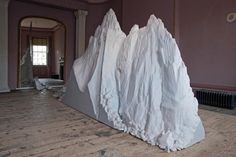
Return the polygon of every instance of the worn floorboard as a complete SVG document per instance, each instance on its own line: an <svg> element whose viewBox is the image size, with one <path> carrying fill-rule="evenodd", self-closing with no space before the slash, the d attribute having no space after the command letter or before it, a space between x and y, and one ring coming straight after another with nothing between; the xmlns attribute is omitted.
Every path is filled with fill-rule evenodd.
<svg viewBox="0 0 236 157"><path fill-rule="evenodd" d="M51 92L46 91L42 92L33 90L29 91L21 91L4 94L0 94L0 157L5 157L9 156L16 157L24 157L28 156L37 157L57 157L61 156L66 157L146 157L236 157L236 116L235 112L229 112L232 114L227 114L227 110L220 109L220 112L210 111L205 108L199 110L200 117L202 118L204 126L206 130L206 139L200 143L182 151L167 153L156 146L152 146L130 135L111 128L61 103L51 96Z"/></svg>

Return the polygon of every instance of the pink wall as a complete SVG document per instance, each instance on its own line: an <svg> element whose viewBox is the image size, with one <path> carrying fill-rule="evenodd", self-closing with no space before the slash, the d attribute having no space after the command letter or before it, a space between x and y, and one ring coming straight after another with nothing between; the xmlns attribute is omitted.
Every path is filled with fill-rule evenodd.
<svg viewBox="0 0 236 157"><path fill-rule="evenodd" d="M93 36L98 25L101 25L103 18L107 11L111 8L115 11L117 18L120 23L122 23L122 0L112 0L107 3L97 4L89 4L87 8L88 13L86 21L86 46L87 46L89 39L92 34Z"/></svg>
<svg viewBox="0 0 236 157"><path fill-rule="evenodd" d="M236 74L234 68L236 64L235 60L236 56L235 50L236 50L235 38L236 32L236 23L226 23L226 14L231 11L235 11L236 1L234 0L227 0L223 1L217 0L201 0L197 1L181 0L148 0L144 1L130 0L111 0L110 2L98 5L82 4L73 4L76 2L64 5L70 9L81 8L89 11L86 23L86 44L90 36L93 35L98 24L101 24L103 17L107 10L111 7L115 10L123 30L127 33L134 24L139 24L140 27L146 25L148 19L151 13L162 19L169 31L176 37L184 60L188 68L188 72L191 78L191 82L195 85L222 87L236 87ZM66 44L67 60L66 73L67 77L74 59L75 19L72 11L67 9L54 8L41 5L32 4L14 0L11 0L9 8L9 84L12 90L16 87L17 67L17 57L18 31L17 29L19 20L23 17L31 15L49 17L56 19L64 23L67 28L67 32L66 36L68 39ZM40 0L44 3L51 3L52 5L53 1Z"/></svg>
<svg viewBox="0 0 236 157"><path fill-rule="evenodd" d="M86 20L86 48L88 43L88 42L91 35L94 35L95 31L97 27L97 26L101 24L104 16L107 11L108 11L110 7L109 8L109 3L105 3L101 5L99 4L92 4L87 7L88 14Z"/></svg>
<svg viewBox="0 0 236 157"><path fill-rule="evenodd" d="M110 8L112 8L113 9L116 15L118 21L119 21L121 27L123 22L122 19L122 8L123 4L122 0L112 0L109 2Z"/></svg>
<svg viewBox="0 0 236 157"><path fill-rule="evenodd" d="M11 0L9 6L9 85L11 89L15 89L17 86L17 65L18 43L18 25L20 21L23 17L30 16L36 16L52 18L61 22L66 26L66 59L65 72L66 78L68 78L74 59L75 55L74 50L75 52L75 18L73 10L80 9L88 10L89 13L87 17L86 28L86 41L88 41L89 37L94 34L94 32L98 24L100 24L106 11L110 8L110 3L105 3L96 5L84 3L79 1L69 0L64 2L60 1L48 0L35 0L23 1ZM28 2L36 2L34 3L26 3ZM56 7L53 6L56 5Z"/></svg>
<svg viewBox="0 0 236 157"><path fill-rule="evenodd" d="M236 0L201 0L195 1L183 0L179 0L179 24L180 46L183 58L188 68L188 73L190 74L191 82L196 86L207 86L218 87L222 88L226 86L227 87L236 87L236 73L235 69L236 65L236 45L235 41L236 33L236 22L232 23L226 23L226 16L228 12L235 11L236 4Z"/></svg>
<svg viewBox="0 0 236 157"><path fill-rule="evenodd" d="M12 0L9 5L9 70L9 85L11 89L15 89L17 86L17 65L18 43L18 25L20 21L23 17L30 16L35 16L46 17L61 21L61 22L65 24L66 28L66 35L67 39L66 44L66 74L67 78L69 76L69 72L73 63L74 57L74 51L75 43L74 45L75 33L75 20L73 12L69 10L65 10L48 7L45 6L28 3Z"/></svg>
<svg viewBox="0 0 236 157"><path fill-rule="evenodd" d="M193 86L208 87L226 89L236 89L236 74L235 70L236 64L236 46L234 37L236 36L236 22L232 23L226 23L226 14L232 11L235 11L236 1L234 0L227 0L223 1L217 0L200 0L196 1L182 0L148 0L144 2L143 1L129 0L127 1L123 0L122 16L123 30L127 33L129 32L131 27L135 24L142 26L146 25L148 18L153 12L156 16L161 18L167 28L177 40L183 59L187 66L191 81Z"/></svg>
<svg viewBox="0 0 236 157"><path fill-rule="evenodd" d="M41 5L46 5L51 6L55 8L56 6L58 9L62 8L66 8L75 10L79 8L81 9L85 9L85 11L87 7L87 3L86 3L81 0L22 0L25 1L31 2Z"/></svg>
<svg viewBox="0 0 236 157"><path fill-rule="evenodd" d="M21 31L21 58L22 58L27 49L28 47L29 49L29 38L47 38L49 41L49 48L48 63L47 67L45 66L33 66L33 74L34 78L36 76L40 78L45 77L50 77L52 72L51 70L52 68L52 61L51 63L52 58L52 54L54 51L52 45L53 32L49 29L34 29L34 27L30 33L29 34L29 30L25 28L24 27ZM43 71L43 74L42 74L37 71Z"/></svg>
<svg viewBox="0 0 236 157"><path fill-rule="evenodd" d="M123 14L122 12L123 17L122 22L123 20L122 26L123 24L123 30L127 33L129 32L131 28L134 24L138 24L141 27L145 26L151 14L153 14L157 17L161 18L163 21L169 32L173 34L174 28L174 0L147 0L143 1L131 0L123 0Z"/></svg>
<svg viewBox="0 0 236 157"><path fill-rule="evenodd" d="M53 32L49 30L44 29L46 30L44 31L42 30L38 31L33 29L29 34L29 30L28 30L24 28L24 29L21 30L21 56L22 58L24 54L27 49L28 47L29 49L29 43L28 39L29 41L28 36L30 35L31 37L46 38L52 38L53 36Z"/></svg>

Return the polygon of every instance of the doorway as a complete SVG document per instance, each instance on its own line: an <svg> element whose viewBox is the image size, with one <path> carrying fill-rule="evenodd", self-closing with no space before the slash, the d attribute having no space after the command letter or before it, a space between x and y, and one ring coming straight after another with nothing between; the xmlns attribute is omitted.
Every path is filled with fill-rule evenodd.
<svg viewBox="0 0 236 157"><path fill-rule="evenodd" d="M25 17L20 21L19 26L19 41L18 64L18 88L25 88L34 86L35 79L40 80L44 83L50 82L54 84L59 84L57 83L63 84L64 76L64 67L65 55L66 45L65 47L66 39L66 29L64 24L60 22L55 20L42 17Z"/></svg>

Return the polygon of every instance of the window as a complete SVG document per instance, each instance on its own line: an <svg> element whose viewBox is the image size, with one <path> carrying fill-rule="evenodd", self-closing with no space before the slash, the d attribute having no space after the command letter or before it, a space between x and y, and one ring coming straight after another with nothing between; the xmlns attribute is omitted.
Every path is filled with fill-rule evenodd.
<svg viewBox="0 0 236 157"><path fill-rule="evenodd" d="M47 43L47 39L38 39L34 38L33 41L33 56L32 54L33 60L33 65L47 65L47 54L48 50Z"/></svg>

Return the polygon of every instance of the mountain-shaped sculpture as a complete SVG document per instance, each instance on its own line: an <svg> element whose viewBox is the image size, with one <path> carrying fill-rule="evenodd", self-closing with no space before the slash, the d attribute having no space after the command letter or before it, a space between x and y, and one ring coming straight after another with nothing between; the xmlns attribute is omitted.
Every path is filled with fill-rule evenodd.
<svg viewBox="0 0 236 157"><path fill-rule="evenodd" d="M135 136L153 145L158 145L160 148L174 151L186 148L204 139L205 133L202 123L198 115L198 103L194 95L190 86L190 82L186 67L182 59L177 45L175 40L167 30L161 20L151 15L146 26L141 28L135 24L127 36L121 29L113 10L109 10L105 16L101 25L97 27L95 34L91 37L86 51L83 56L75 60L71 74L66 87L66 92L62 100L66 104L116 129L122 130Z"/></svg>

